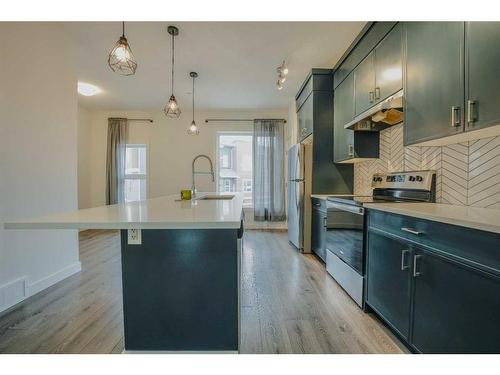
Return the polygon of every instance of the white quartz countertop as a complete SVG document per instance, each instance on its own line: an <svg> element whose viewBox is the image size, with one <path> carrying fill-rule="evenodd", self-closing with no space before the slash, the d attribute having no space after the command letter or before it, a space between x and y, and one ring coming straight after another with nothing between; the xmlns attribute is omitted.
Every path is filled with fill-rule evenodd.
<svg viewBox="0 0 500 375"><path fill-rule="evenodd" d="M310 196L311 198L315 198L325 200L329 197L333 196L340 197L351 197L355 195L351 194L338 194L332 193L330 194L311 194Z"/></svg>
<svg viewBox="0 0 500 375"><path fill-rule="evenodd" d="M424 219L491 232L500 233L500 210L496 209L483 208L434 203L369 203L362 205L366 208L409 216Z"/></svg>
<svg viewBox="0 0 500 375"><path fill-rule="evenodd" d="M5 223L5 229L188 229L192 228L201 229L218 229L239 228L242 217L243 197L240 193L232 193L236 196L231 199L207 200L197 199L189 201L179 201L180 195L172 195L135 202L104 206L50 215L42 217L14 221ZM221 193L198 193L198 199L205 195L219 194Z"/></svg>

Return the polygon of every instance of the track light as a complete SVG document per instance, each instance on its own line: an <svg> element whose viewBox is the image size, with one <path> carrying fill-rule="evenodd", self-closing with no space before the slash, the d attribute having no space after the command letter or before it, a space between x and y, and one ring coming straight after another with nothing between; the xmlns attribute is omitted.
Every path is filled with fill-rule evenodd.
<svg viewBox="0 0 500 375"><path fill-rule="evenodd" d="M286 80L286 75L287 75L289 71L285 64L285 61L283 61L281 65L277 67L278 77L277 86L278 90L282 90L283 88L283 84Z"/></svg>

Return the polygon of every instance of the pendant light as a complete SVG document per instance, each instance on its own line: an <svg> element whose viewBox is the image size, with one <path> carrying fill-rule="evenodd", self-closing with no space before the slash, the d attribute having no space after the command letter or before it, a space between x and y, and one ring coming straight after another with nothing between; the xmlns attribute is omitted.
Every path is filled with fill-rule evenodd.
<svg viewBox="0 0 500 375"><path fill-rule="evenodd" d="M122 35L117 42L114 47L109 54L108 59L108 64L111 69L115 72L119 74L127 76L135 74L137 67L137 62L136 62L131 49L125 36L125 30L124 22L122 22Z"/></svg>
<svg viewBox="0 0 500 375"><path fill-rule="evenodd" d="M174 95L174 67L175 59L174 61L175 51L174 39L179 33L178 27L172 26L168 26L167 31L172 37L172 55L171 78L171 95L167 103L164 108L164 112L167 117L174 118L178 118L181 113L179 106L176 99Z"/></svg>
<svg viewBox="0 0 500 375"><path fill-rule="evenodd" d="M192 116L192 121L187 131L188 135L198 135L199 133L199 129L195 121L195 78L199 75L195 72L190 72L190 78L191 76L193 81L192 88L192 112L193 118Z"/></svg>

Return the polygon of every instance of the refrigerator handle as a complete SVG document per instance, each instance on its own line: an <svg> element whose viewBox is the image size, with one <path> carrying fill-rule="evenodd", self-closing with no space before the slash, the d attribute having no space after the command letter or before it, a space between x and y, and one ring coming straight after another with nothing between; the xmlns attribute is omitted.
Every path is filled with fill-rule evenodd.
<svg viewBox="0 0 500 375"><path fill-rule="evenodd" d="M297 214L300 215L300 198L301 192L299 186L297 185L301 183L299 182L295 182L295 184L297 184L295 188L296 204Z"/></svg>

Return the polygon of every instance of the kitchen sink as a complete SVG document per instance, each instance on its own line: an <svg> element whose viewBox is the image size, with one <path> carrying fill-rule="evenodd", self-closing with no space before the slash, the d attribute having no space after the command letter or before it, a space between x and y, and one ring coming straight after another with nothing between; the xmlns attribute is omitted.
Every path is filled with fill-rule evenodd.
<svg viewBox="0 0 500 375"><path fill-rule="evenodd" d="M235 195L221 194L208 194L210 195L205 195L195 199L199 200L228 200L233 199Z"/></svg>

